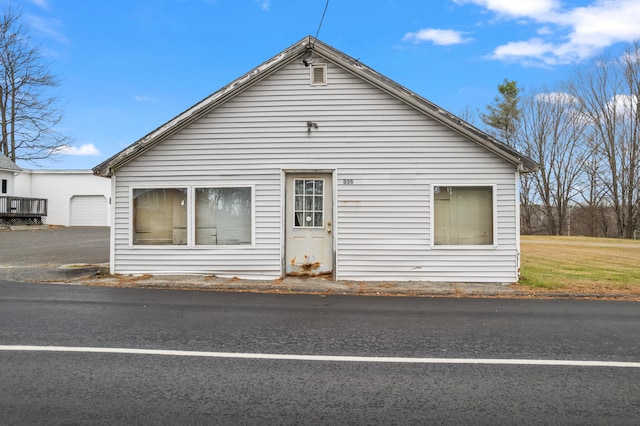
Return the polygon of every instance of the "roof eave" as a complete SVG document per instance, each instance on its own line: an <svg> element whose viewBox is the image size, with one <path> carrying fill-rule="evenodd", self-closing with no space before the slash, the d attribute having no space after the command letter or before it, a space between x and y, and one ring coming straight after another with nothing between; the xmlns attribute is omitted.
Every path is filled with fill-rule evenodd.
<svg viewBox="0 0 640 426"><path fill-rule="evenodd" d="M0 153L0 171L10 172L17 173L19 174L22 170L19 166L8 157L5 155Z"/></svg>
<svg viewBox="0 0 640 426"><path fill-rule="evenodd" d="M136 158L159 143L238 94L270 75L296 58L305 51L312 41L312 37L306 37L300 41L217 91L132 144L126 148L98 165L92 169L94 175L110 178L115 170Z"/></svg>

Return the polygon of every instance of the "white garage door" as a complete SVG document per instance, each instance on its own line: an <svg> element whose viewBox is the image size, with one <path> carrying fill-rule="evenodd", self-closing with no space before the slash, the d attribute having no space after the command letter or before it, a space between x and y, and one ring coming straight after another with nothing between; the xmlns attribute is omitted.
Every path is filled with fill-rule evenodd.
<svg viewBox="0 0 640 426"><path fill-rule="evenodd" d="M108 226L107 219L107 199L101 195L76 195L71 198L71 213L70 226Z"/></svg>

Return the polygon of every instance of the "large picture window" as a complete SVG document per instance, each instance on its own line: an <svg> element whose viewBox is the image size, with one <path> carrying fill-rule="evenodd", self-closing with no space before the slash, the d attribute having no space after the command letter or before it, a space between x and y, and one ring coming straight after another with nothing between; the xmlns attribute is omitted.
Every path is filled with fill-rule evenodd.
<svg viewBox="0 0 640 426"><path fill-rule="evenodd" d="M252 243L252 195L250 187L221 187L217 188L195 188L195 209L196 245L248 245Z"/></svg>
<svg viewBox="0 0 640 426"><path fill-rule="evenodd" d="M187 188L156 188L154 189L133 189L133 245L187 245Z"/></svg>
<svg viewBox="0 0 640 426"><path fill-rule="evenodd" d="M434 245L494 245L493 202L493 186L434 186L433 194L434 210L433 226L434 240Z"/></svg>

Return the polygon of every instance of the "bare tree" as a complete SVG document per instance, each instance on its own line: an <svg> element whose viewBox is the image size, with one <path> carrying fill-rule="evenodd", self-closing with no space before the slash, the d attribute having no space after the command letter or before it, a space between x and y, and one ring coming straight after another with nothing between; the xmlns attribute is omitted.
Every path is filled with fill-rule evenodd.
<svg viewBox="0 0 640 426"><path fill-rule="evenodd" d="M544 221L548 233L554 235L566 235L568 230L568 210L576 191L576 185L582 173L582 164L584 160L582 140L586 123L577 110L577 104L572 96L566 93L545 91L536 95L525 98L522 103L521 117L517 135L518 147L542 165L540 171L529 177L535 190L535 199L541 203L545 216Z"/></svg>
<svg viewBox="0 0 640 426"><path fill-rule="evenodd" d="M533 180L529 173L525 173L520 175L520 188L519 190L520 206L521 233L527 235L533 234L534 230L533 220L538 216L535 201L535 197L533 184ZM524 152L529 157L529 153Z"/></svg>
<svg viewBox="0 0 640 426"><path fill-rule="evenodd" d="M632 238L637 224L640 188L640 112L638 107L640 98L640 46L637 42L628 47L624 55L618 60L599 60L588 69L577 71L570 88L571 93L579 99L582 114L588 119L598 152L603 154L605 168L600 178L615 213L619 238Z"/></svg>
<svg viewBox="0 0 640 426"><path fill-rule="evenodd" d="M14 9L4 9L0 22L0 116L1 152L14 161L19 159L32 162L55 155L58 148L68 145L69 140L56 129L62 119L62 115L57 106L57 98L51 94L51 90L57 86L58 82L49 72L38 49L33 44L30 37L30 29L22 23L20 12Z"/></svg>
<svg viewBox="0 0 640 426"><path fill-rule="evenodd" d="M477 127L477 116L473 113L469 107L470 106L465 106L463 110L458 115L458 117L465 121L467 123L472 125L473 126Z"/></svg>
<svg viewBox="0 0 640 426"><path fill-rule="evenodd" d="M599 146L595 141L595 136L587 125L583 146L585 156L582 163L583 167L582 179L577 186L577 196L575 200L582 214L578 215L581 219L573 222L578 226L582 225L583 233L593 237L602 237L607 236L607 225L606 216L607 206L605 202L606 194L602 171L606 169L604 157Z"/></svg>

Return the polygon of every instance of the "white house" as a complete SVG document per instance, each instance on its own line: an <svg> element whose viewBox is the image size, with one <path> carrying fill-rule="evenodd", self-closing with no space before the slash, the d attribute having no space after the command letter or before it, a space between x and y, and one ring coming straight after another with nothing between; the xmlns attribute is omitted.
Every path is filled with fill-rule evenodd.
<svg viewBox="0 0 640 426"><path fill-rule="evenodd" d="M205 99L93 169L96 175L111 178L113 192L111 269L112 273L197 274L272 279L288 275L327 275L339 280L419 280L428 281L515 282L519 274L519 222L518 189L519 174L538 169L534 162L407 89L313 37L307 37Z"/></svg>
<svg viewBox="0 0 640 426"><path fill-rule="evenodd" d="M111 186L110 181L94 176L91 170L31 170L23 169L20 174L15 177L15 185L14 192L16 196L48 199L48 211L46 221L47 225L80 226L110 226L110 210L109 203L111 196Z"/></svg>
<svg viewBox="0 0 640 426"><path fill-rule="evenodd" d="M4 227L8 225L29 224L39 224L43 223L43 219L47 214L47 199L42 199L26 198L16 195L15 184L17 177L22 171L12 160L3 154L0 154L0 227Z"/></svg>
<svg viewBox="0 0 640 426"><path fill-rule="evenodd" d="M0 153L0 196L10 196L14 195L14 180L16 175L20 173L21 169L10 159L5 155Z"/></svg>

